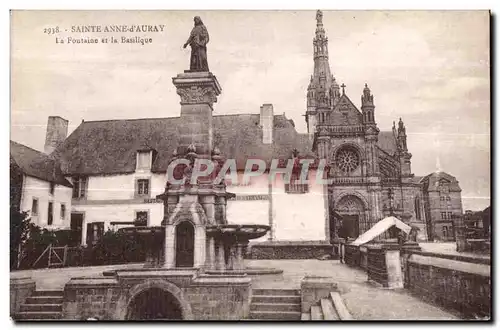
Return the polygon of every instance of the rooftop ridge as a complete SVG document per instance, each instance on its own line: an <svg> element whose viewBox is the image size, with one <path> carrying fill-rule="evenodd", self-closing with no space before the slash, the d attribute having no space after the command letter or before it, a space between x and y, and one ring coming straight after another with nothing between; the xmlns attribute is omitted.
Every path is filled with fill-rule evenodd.
<svg viewBox="0 0 500 330"><path fill-rule="evenodd" d="M12 143L14 143L21 146L32 150L50 158L49 155L48 155L41 151L28 146L18 142L11 140L9 141Z"/></svg>

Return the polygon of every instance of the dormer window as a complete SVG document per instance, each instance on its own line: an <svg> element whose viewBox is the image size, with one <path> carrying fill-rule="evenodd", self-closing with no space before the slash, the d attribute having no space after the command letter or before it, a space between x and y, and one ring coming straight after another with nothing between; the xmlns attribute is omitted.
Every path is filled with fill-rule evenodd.
<svg viewBox="0 0 500 330"><path fill-rule="evenodd" d="M144 150L142 151L138 151L137 154L137 164L136 169L139 170L149 170L151 169L152 161L152 151L150 150Z"/></svg>

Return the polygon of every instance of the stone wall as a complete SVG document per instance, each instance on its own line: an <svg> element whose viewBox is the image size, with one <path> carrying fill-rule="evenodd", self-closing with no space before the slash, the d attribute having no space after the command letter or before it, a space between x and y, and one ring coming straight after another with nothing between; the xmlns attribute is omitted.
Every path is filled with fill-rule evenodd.
<svg viewBox="0 0 500 330"><path fill-rule="evenodd" d="M251 259L314 259L326 256L332 257L333 251L333 245L325 243L320 243L284 242L278 242L274 243L270 242L268 243L260 243L252 245L247 248L246 258Z"/></svg>
<svg viewBox="0 0 500 330"><path fill-rule="evenodd" d="M33 279L28 277L22 278L10 278L10 317L20 310L20 305L24 303L29 296L34 292L36 288L36 284Z"/></svg>
<svg viewBox="0 0 500 330"><path fill-rule="evenodd" d="M196 269L152 270L137 269L117 271L109 276L104 276L97 278L73 278L66 285L64 290L63 319L83 320L92 317L101 320L124 320L129 318L134 299L139 294L150 289L159 289L171 295L179 303L183 320L237 320L246 318L249 314L251 294L250 278L244 275L213 275L199 274Z"/></svg>
<svg viewBox="0 0 500 330"><path fill-rule="evenodd" d="M413 254L407 258L405 273L405 287L413 293L422 298L433 302L447 309L451 309L457 311L468 318L489 318L491 314L491 289L490 266L484 264L467 262L422 255L418 254Z"/></svg>

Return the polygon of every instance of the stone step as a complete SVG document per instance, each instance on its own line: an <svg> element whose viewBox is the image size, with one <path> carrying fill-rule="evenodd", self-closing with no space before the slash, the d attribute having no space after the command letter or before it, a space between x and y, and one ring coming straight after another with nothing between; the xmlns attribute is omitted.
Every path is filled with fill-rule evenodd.
<svg viewBox="0 0 500 330"><path fill-rule="evenodd" d="M274 311L252 311L251 310L249 319L270 320L300 320L301 318L301 312L283 311L278 312Z"/></svg>
<svg viewBox="0 0 500 330"><path fill-rule="evenodd" d="M23 312L28 312L32 311L34 312L38 311L47 312L62 312L62 304L21 304L20 307L20 311Z"/></svg>
<svg viewBox="0 0 500 330"><path fill-rule="evenodd" d="M63 296L31 296L26 299L26 303L29 304L62 304L63 300Z"/></svg>
<svg viewBox="0 0 500 330"><path fill-rule="evenodd" d="M61 296L61 298L64 294L64 291L60 290L38 290L33 292L32 296Z"/></svg>
<svg viewBox="0 0 500 330"><path fill-rule="evenodd" d="M290 303L256 303L252 302L250 307L251 311L294 311L298 312L301 311L301 305L298 303L288 304Z"/></svg>
<svg viewBox="0 0 500 330"><path fill-rule="evenodd" d="M42 319L47 320L60 319L62 316L62 312L42 312L36 311L38 312L20 312L15 315L16 320L28 320L26 319L34 320L38 320Z"/></svg>
<svg viewBox="0 0 500 330"><path fill-rule="evenodd" d="M259 295L264 296L268 295L289 296L296 296L294 295L300 296L300 290L292 289L253 289L252 291L252 295Z"/></svg>
<svg viewBox="0 0 500 330"><path fill-rule="evenodd" d="M320 306L312 306L311 309L311 320L322 320L324 319L323 316Z"/></svg>
<svg viewBox="0 0 500 330"><path fill-rule="evenodd" d="M340 319L334 307L334 305L331 299L327 298L323 298L320 302L323 316L324 320L340 320Z"/></svg>
<svg viewBox="0 0 500 330"><path fill-rule="evenodd" d="M305 321L310 320L311 320L311 314L309 313L302 313L301 316L301 320Z"/></svg>
<svg viewBox="0 0 500 330"><path fill-rule="evenodd" d="M285 303L300 304L301 302L301 298L300 296L292 295L253 295L252 298L252 303L266 303L270 304L277 303Z"/></svg>
<svg viewBox="0 0 500 330"><path fill-rule="evenodd" d="M354 318L349 311L345 305L343 300L338 292L330 292L330 297L333 303L335 309L341 321L342 320L354 320Z"/></svg>

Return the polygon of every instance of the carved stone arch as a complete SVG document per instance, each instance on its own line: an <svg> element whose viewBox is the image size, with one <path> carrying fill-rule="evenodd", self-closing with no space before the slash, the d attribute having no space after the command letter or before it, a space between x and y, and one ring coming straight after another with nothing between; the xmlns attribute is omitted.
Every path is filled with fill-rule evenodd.
<svg viewBox="0 0 500 330"><path fill-rule="evenodd" d="M177 226L181 221L188 221L195 227L204 226L208 221L204 210L202 206L197 202L192 203L178 203L172 212L166 224Z"/></svg>
<svg viewBox="0 0 500 330"><path fill-rule="evenodd" d="M184 296L182 291L179 287L172 283L162 279L148 279L136 285L130 289L128 293L128 297L124 314L120 319L129 319L131 311L131 305L136 297L140 294L148 290L153 289L158 289L164 291L174 297L178 302L180 307L183 320L192 320L194 319L191 307L188 301Z"/></svg>
<svg viewBox="0 0 500 330"><path fill-rule="evenodd" d="M369 210L369 206L368 202L364 196L358 192L356 191L351 191L347 192L343 192L340 194L335 198L333 207L337 207L336 206L344 197L351 196L357 197L361 202L363 206L364 210L364 211Z"/></svg>

